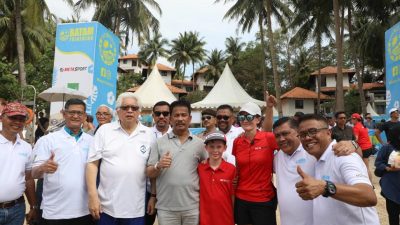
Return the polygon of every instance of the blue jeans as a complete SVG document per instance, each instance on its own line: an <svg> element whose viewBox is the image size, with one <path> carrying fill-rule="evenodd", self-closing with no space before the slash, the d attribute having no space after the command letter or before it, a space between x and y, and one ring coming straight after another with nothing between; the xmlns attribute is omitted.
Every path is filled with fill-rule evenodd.
<svg viewBox="0 0 400 225"><path fill-rule="evenodd" d="M98 225L145 225L145 217L129 218L115 218L105 213L101 213L100 215L100 219L97 224Z"/></svg>
<svg viewBox="0 0 400 225"><path fill-rule="evenodd" d="M10 208L0 208L0 225L22 225L24 224L25 216L25 203L17 203L17 204Z"/></svg>

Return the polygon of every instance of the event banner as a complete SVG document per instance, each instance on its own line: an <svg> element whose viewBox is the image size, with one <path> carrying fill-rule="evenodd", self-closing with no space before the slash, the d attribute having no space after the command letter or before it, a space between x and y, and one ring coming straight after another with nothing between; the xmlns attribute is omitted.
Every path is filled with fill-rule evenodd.
<svg viewBox="0 0 400 225"><path fill-rule="evenodd" d="M98 22L86 22L84 23L75 23L61 24L57 25L54 66L52 86L64 86L81 91L89 96L85 101L87 105L87 114L95 115L98 105L105 104L112 108L115 106L116 94L117 73L119 50L119 39L113 33ZM64 103L57 102L51 104L50 116L52 124L59 122L60 117L59 113Z"/></svg>
<svg viewBox="0 0 400 225"><path fill-rule="evenodd" d="M386 115L390 109L394 107L399 108L400 106L400 22L385 32L385 38L386 70Z"/></svg>

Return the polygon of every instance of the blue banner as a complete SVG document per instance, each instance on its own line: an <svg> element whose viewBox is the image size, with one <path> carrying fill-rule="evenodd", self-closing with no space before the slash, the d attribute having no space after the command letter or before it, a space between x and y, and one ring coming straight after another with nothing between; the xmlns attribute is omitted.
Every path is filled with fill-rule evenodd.
<svg viewBox="0 0 400 225"><path fill-rule="evenodd" d="M400 22L385 32L385 43L386 65L386 115L388 112L391 108L399 108L400 106L400 47Z"/></svg>

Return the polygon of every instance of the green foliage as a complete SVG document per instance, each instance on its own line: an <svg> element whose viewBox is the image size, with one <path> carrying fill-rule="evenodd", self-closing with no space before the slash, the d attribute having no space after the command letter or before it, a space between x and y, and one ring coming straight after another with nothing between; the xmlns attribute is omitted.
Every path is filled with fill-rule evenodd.
<svg viewBox="0 0 400 225"><path fill-rule="evenodd" d="M200 101L206 97L208 93L204 91L199 90L195 90L195 91L188 93L189 94L185 96L184 99L190 102L190 103L194 103Z"/></svg>
<svg viewBox="0 0 400 225"><path fill-rule="evenodd" d="M127 91L130 87L131 88L136 85L140 85L144 83L144 79L142 79L142 75L137 73L128 73L126 74L120 74L117 83L117 96L122 93Z"/></svg>
<svg viewBox="0 0 400 225"><path fill-rule="evenodd" d="M12 73L12 64L7 62L5 57L4 57L0 59L0 98L3 98L9 101L17 100L20 96L20 87L17 78Z"/></svg>
<svg viewBox="0 0 400 225"><path fill-rule="evenodd" d="M344 101L346 108L345 106L345 111L347 115L351 115L353 113L360 113L361 111L360 97L357 90L355 89L351 89L349 92L348 91L344 97Z"/></svg>
<svg viewBox="0 0 400 225"><path fill-rule="evenodd" d="M213 49L211 53L207 58L205 63L208 70L205 72L204 77L206 81L208 81L213 80L215 84L216 83L221 75L223 71L226 62L225 57L225 56L222 50L214 49Z"/></svg>

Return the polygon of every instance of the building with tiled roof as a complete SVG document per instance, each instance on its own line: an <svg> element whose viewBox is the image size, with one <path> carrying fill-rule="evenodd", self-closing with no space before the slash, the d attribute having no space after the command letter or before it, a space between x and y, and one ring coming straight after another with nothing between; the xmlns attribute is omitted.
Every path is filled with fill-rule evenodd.
<svg viewBox="0 0 400 225"><path fill-rule="evenodd" d="M194 81L196 86L198 89L199 90L203 90L210 91L214 86L215 85L213 80L206 81L205 77L205 73L209 70L208 69L207 67L202 67L194 73L192 77L192 81Z"/></svg>

